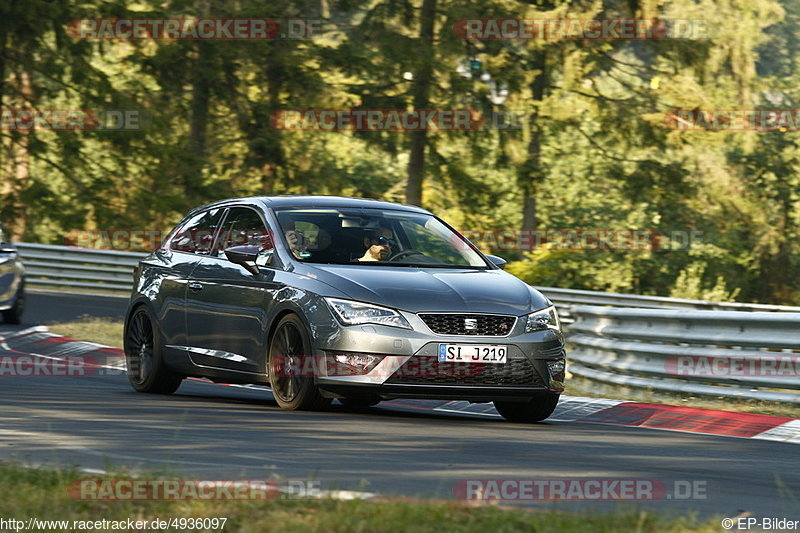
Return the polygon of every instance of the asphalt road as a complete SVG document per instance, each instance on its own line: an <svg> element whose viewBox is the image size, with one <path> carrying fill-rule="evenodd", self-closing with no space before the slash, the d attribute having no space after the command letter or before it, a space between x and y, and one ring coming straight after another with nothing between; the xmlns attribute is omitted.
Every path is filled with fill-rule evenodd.
<svg viewBox="0 0 800 533"><path fill-rule="evenodd" d="M123 320L128 301L128 297L97 296L86 294L70 294L53 291L27 290L27 296L26 309L23 315L23 324L19 326L11 326L0 323L0 330L13 330L36 325L44 325L75 320L85 315L96 317Z"/></svg>
<svg viewBox="0 0 800 533"><path fill-rule="evenodd" d="M186 381L174 396L135 394L121 374L64 377L0 376L0 459L108 470L118 466L205 479L315 479L326 489L352 489L382 494L453 498L453 486L463 479L530 478L629 478L655 480L668 488L695 482L706 488L705 499L666 499L635 505L674 514L694 510L702 515L734 516L746 510L756 515L800 520L800 448L794 444L581 423L551 422L534 425L516 425L485 417L449 414L389 403L358 413L336 405L323 414L279 410L268 391ZM102 316L117 316L125 300L34 295L26 322L56 320L97 310ZM531 505L612 509L619 504L578 501L566 503L527 503ZM0 324L0 334L19 328Z"/></svg>

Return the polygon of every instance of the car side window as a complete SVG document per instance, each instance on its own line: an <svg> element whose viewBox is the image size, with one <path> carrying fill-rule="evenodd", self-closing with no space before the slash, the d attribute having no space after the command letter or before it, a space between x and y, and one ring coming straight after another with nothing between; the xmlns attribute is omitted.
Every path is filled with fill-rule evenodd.
<svg viewBox="0 0 800 533"><path fill-rule="evenodd" d="M219 227L223 210L222 208L216 208L199 213L193 216L180 227L171 238L169 245L169 249L177 251L207 255L211 250L214 240L215 235Z"/></svg>
<svg viewBox="0 0 800 533"><path fill-rule="evenodd" d="M272 237L258 213L253 209L242 207L232 207L226 218L215 248L214 256L225 257L224 250L235 246L251 245L258 246L261 253L267 253L272 251L274 247Z"/></svg>

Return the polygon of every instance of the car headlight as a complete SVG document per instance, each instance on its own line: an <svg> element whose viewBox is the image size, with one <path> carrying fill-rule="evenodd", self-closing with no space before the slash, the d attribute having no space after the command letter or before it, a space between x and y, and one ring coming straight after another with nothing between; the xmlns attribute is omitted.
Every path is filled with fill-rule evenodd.
<svg viewBox="0 0 800 533"><path fill-rule="evenodd" d="M384 325L408 329L412 329L407 320L398 312L392 309L362 302L332 298L325 298L325 300L331 308L339 320L345 325L373 324Z"/></svg>
<svg viewBox="0 0 800 533"><path fill-rule="evenodd" d="M551 329L560 331L560 324L557 311L554 306L551 306L527 315L526 333L547 329Z"/></svg>

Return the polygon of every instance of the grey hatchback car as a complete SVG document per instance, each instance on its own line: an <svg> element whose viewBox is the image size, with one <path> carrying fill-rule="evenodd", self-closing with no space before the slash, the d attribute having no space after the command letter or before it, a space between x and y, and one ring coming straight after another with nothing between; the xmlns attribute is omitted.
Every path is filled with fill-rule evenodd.
<svg viewBox="0 0 800 533"><path fill-rule="evenodd" d="M280 196L231 199L194 209L168 235L160 247L139 263L125 324L124 343L129 381L137 391L172 394L186 376L203 377L217 382L267 384L280 407L291 409L322 409L337 399L348 407L367 407L387 399L406 398L493 402L499 413L510 421L529 422L546 419L554 410L564 386L565 364L564 341L555 307L543 294L501 269L505 260L484 254L440 218L421 208L367 199L320 196Z"/></svg>
<svg viewBox="0 0 800 533"><path fill-rule="evenodd" d="M2 225L0 223L0 312L4 322L11 324L19 324L25 307L24 269L15 246L4 237Z"/></svg>

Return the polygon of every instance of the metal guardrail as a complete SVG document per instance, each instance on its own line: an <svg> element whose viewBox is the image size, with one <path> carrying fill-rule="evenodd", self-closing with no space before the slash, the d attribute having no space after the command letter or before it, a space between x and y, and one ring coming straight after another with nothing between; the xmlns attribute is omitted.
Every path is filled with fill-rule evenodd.
<svg viewBox="0 0 800 533"><path fill-rule="evenodd" d="M595 291L549 287L536 287L552 301L557 309L562 322L567 328L574 320L572 308L577 305L594 305L641 308L714 310L725 311L755 311L778 312L800 312L800 307L763 304L731 302L716 302L712 301L652 296L618 293L607 293Z"/></svg>
<svg viewBox="0 0 800 533"><path fill-rule="evenodd" d="M621 307L652 308L667 309L686 309L732 311L765 311L800 312L800 306L785 306L765 304L730 302L715 302L711 301L617 293L608 293L595 291L549 287L536 287L542 292L558 307L563 308L568 311L570 306L577 305L603 305Z"/></svg>
<svg viewBox="0 0 800 533"><path fill-rule="evenodd" d="M648 309L578 306L571 309L575 320L570 326L570 370L573 374L604 383L663 391L786 402L800 404L800 378L800 313Z"/></svg>
<svg viewBox="0 0 800 533"><path fill-rule="evenodd" d="M87 288L105 291L129 293L132 287L133 273L132 269L145 254L129 252L81 249L76 247L53 245L22 243L15 243L26 268L26 285L31 286L43 286L65 288Z"/></svg>

